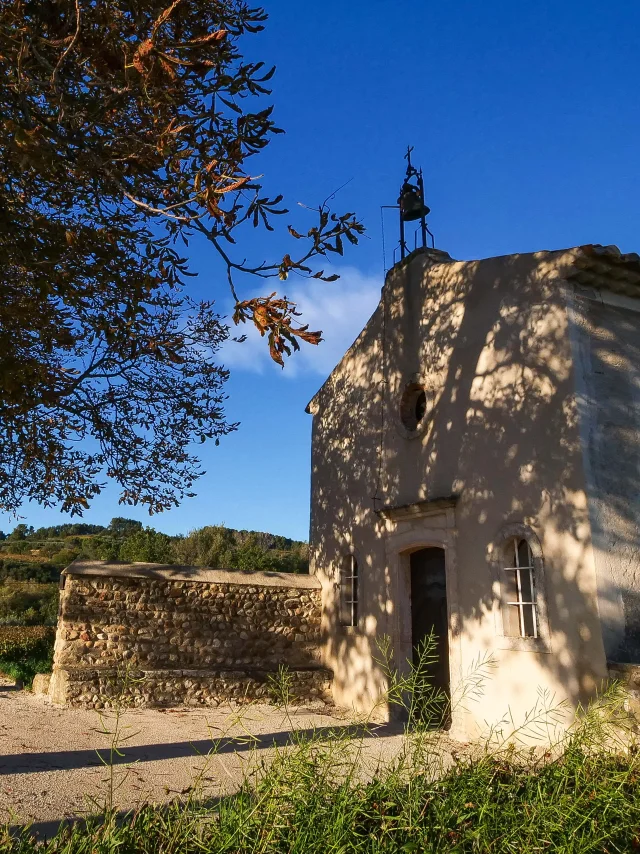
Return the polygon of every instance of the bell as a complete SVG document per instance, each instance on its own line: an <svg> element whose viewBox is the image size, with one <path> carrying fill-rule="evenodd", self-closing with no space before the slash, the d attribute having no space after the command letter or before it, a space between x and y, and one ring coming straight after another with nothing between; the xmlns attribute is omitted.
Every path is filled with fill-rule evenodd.
<svg viewBox="0 0 640 854"><path fill-rule="evenodd" d="M417 220L427 216L431 209L425 205L417 188L409 183L405 183L402 188L398 201L401 219L406 222Z"/></svg>

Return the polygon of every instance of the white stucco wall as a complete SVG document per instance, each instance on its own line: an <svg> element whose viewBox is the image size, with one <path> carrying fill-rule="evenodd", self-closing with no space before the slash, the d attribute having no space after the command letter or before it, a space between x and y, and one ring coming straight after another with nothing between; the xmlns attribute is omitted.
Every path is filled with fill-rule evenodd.
<svg viewBox="0 0 640 854"><path fill-rule="evenodd" d="M495 666L479 694L454 712L454 733L467 737L510 715L518 721L537 704L540 691L575 704L589 698L607 671L597 610L597 591L576 406L561 253L540 253L467 262L433 263L428 255L416 256L389 274L380 304L371 321L311 404L313 414L311 566L323 583L325 660L334 671L336 701L363 710L371 709L385 684L376 649L381 634L390 636L400 664L410 650L407 633L408 593L403 580L410 550L438 544L446 549L452 689L455 696L480 660L492 658ZM544 602L549 630L545 644L514 644L500 635L496 581L496 544L508 526L527 526L539 543L544 561ZM361 577L360 621L356 629L340 629L337 620L337 583L340 560L347 551L357 556ZM430 398L430 412L415 435L407 433L399 419L399 404L404 386L413 381L424 385ZM376 509L459 495L455 511L412 519L381 519Z"/></svg>
<svg viewBox="0 0 640 854"><path fill-rule="evenodd" d="M620 662L640 662L640 301L598 291L587 292L583 289L574 295L571 315L576 377L590 514L599 592L599 604L606 653L610 660Z"/></svg>

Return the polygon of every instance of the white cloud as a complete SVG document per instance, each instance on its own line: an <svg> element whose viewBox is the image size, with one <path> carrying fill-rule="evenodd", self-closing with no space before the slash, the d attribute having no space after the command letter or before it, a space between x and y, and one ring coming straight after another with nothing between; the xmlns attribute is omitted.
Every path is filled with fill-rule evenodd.
<svg viewBox="0 0 640 854"><path fill-rule="evenodd" d="M309 325L310 330L323 330L323 341L316 347L301 341L301 350L285 361L284 376L295 376L301 373L316 374L326 378L358 335L375 309L379 301L382 282L381 278L365 275L354 268L347 267L339 270L340 278L335 282L328 283L317 280L288 280L279 291L297 304L301 314L300 321ZM270 359L267 344L254 327L248 324L231 328L231 335L247 334L247 340L241 343L228 340L221 350L221 360L225 366L234 369L262 373L271 367L278 371L282 370Z"/></svg>

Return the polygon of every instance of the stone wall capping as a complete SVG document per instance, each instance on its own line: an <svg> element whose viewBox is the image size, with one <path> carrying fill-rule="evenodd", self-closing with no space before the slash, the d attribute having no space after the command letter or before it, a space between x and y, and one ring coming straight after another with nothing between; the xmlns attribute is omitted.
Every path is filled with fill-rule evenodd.
<svg viewBox="0 0 640 854"><path fill-rule="evenodd" d="M131 578L162 579L174 582L181 581L197 583L218 583L253 587L277 587L295 589L320 589L321 585L318 579L313 575L245 570L224 570L190 566L136 562L127 564L118 562L91 560L76 560L64 570L63 576L92 576L118 578Z"/></svg>

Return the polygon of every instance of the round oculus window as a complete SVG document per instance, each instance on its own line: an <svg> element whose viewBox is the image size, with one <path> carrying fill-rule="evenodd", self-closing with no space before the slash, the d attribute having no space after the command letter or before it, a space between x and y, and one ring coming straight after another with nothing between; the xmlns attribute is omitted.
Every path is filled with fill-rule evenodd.
<svg viewBox="0 0 640 854"><path fill-rule="evenodd" d="M419 384L413 383L405 388L402 398L400 408L400 414L402 423L408 431L416 431L424 419L427 413L428 404L426 392L423 386Z"/></svg>

